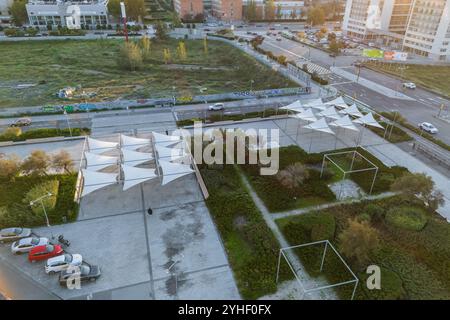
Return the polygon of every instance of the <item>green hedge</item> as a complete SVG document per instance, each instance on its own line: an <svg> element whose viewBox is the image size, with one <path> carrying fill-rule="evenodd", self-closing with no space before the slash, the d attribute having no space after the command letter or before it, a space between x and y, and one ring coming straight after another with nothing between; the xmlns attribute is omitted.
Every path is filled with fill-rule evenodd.
<svg viewBox="0 0 450 320"><path fill-rule="evenodd" d="M385 218L387 223L397 228L399 228L414 231L418 231L422 230L425 226L428 220L426 213L422 209L414 207L407 206L405 207L395 207L390 209L386 214Z"/></svg>
<svg viewBox="0 0 450 320"><path fill-rule="evenodd" d="M234 166L228 165L223 166L218 165L210 166L203 165L200 170L209 191L210 195L206 202L212 216L221 236L241 294L244 299L255 299L264 295L274 293L277 289L275 281L277 262L280 247L276 239L266 224L261 214L254 204L252 199L245 188ZM286 279L291 276L285 267L281 271L281 280Z"/></svg>
<svg viewBox="0 0 450 320"><path fill-rule="evenodd" d="M33 129L23 132L18 136L11 139L11 137L0 134L0 141L24 141L30 139L46 138L62 136L66 137L70 136L70 131L67 127L67 129ZM90 129L86 128L72 128L72 136L88 135L90 133Z"/></svg>

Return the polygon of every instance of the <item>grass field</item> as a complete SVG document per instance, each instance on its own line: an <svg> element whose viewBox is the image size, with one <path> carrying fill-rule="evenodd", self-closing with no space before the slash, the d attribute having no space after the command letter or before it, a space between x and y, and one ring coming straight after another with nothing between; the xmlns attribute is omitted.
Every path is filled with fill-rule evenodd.
<svg viewBox="0 0 450 320"><path fill-rule="evenodd" d="M178 41L173 39L162 42L152 42L151 55L144 65L143 70L135 72L121 70L117 64L117 56L122 40L98 40L27 41L15 42L2 42L0 52L0 107L11 107L66 103L84 101L84 99L62 100L56 97L58 90L67 86L80 86L87 93L94 92L98 95L89 101L107 101L121 98L125 99L154 98L172 96L175 92L178 97L200 94L200 89L207 88L204 94L250 90L250 80L254 80L253 90L272 88L292 87L297 85L232 46L216 41L208 41L208 53L204 52L202 40L186 40L187 60L179 61L176 52ZM166 48L170 49L173 60L171 65L164 65L163 60L163 51ZM21 84L29 84L34 86L23 88L16 88Z"/></svg>
<svg viewBox="0 0 450 320"><path fill-rule="evenodd" d="M403 79L406 81L410 81L422 86L428 88L446 96L450 98L450 82L447 80L450 76L450 66L413 65L406 65L407 68L403 70L403 73L398 69L396 65L387 63L383 64L375 63L368 63L368 66L373 69L382 71L399 77L403 74Z"/></svg>

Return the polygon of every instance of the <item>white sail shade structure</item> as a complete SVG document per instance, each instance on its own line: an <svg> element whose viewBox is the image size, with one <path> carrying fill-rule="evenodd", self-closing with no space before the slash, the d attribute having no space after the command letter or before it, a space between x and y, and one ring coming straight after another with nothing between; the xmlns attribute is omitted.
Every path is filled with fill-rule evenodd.
<svg viewBox="0 0 450 320"><path fill-rule="evenodd" d="M299 112L303 110L305 110L304 109L300 101L298 100L286 106L281 107L280 110L288 110L292 111Z"/></svg>
<svg viewBox="0 0 450 320"><path fill-rule="evenodd" d="M355 120L352 122L364 125L366 125L379 128L382 129L386 129L378 123L374 118L372 113L370 112L368 113L362 117Z"/></svg>
<svg viewBox="0 0 450 320"><path fill-rule="evenodd" d="M155 132L152 132L153 137L154 141L155 144L168 147L169 146L177 143L181 141L181 137L180 136L170 135L163 134Z"/></svg>
<svg viewBox="0 0 450 320"><path fill-rule="evenodd" d="M304 128L317 131L323 132L331 134L335 134L329 127L324 117L310 124L303 127Z"/></svg>
<svg viewBox="0 0 450 320"><path fill-rule="evenodd" d="M333 122L329 123L330 127L331 126L339 127L354 131L359 131L359 129L354 125L352 121L348 115L346 115L341 118Z"/></svg>
<svg viewBox="0 0 450 320"><path fill-rule="evenodd" d="M339 111L340 113L345 114L356 117L362 117L363 115L359 110L356 105L356 104L351 105L351 106L346 108Z"/></svg>
<svg viewBox="0 0 450 320"><path fill-rule="evenodd" d="M307 103L303 105L304 107L313 108L321 110L325 110L327 107L328 106L324 104L321 98L316 98L318 99L314 99Z"/></svg>
<svg viewBox="0 0 450 320"><path fill-rule="evenodd" d="M317 114L320 116L322 116L333 119L339 119L341 118L338 113L334 106L332 106L324 110Z"/></svg>
<svg viewBox="0 0 450 320"><path fill-rule="evenodd" d="M278 142L276 141L266 142L259 144L253 144L249 145L249 150L254 151L263 150L280 148L280 146Z"/></svg>
<svg viewBox="0 0 450 320"><path fill-rule="evenodd" d="M124 191L136 185L144 182L151 179L158 177L156 173L155 174L155 169L151 169L139 168L132 166L124 164L123 163L122 168L122 169L124 177L124 181L123 190Z"/></svg>
<svg viewBox="0 0 450 320"><path fill-rule="evenodd" d="M117 142L113 142L103 141L95 139L88 137L87 140L87 144L89 152L99 154L109 151L113 149L117 148L118 144Z"/></svg>
<svg viewBox="0 0 450 320"><path fill-rule="evenodd" d="M186 153L184 149L174 148L169 148L164 146L158 145L156 145L156 150L158 157L166 160L169 161L175 160L186 155Z"/></svg>
<svg viewBox="0 0 450 320"><path fill-rule="evenodd" d="M153 159L153 157L151 153L147 153L139 152L122 148L121 150L122 154L122 162L127 165L132 166L136 166L144 163L149 161Z"/></svg>
<svg viewBox="0 0 450 320"><path fill-rule="evenodd" d="M188 165L183 164L173 163L166 161L159 161L159 164L161 168L162 172L163 179L162 181L162 185L166 185L168 183L181 177L191 173L195 171Z"/></svg>
<svg viewBox="0 0 450 320"><path fill-rule="evenodd" d="M298 113L292 116L295 118L307 121L311 121L312 122L317 120L317 119L312 110L313 109L307 109L302 112Z"/></svg>
<svg viewBox="0 0 450 320"><path fill-rule="evenodd" d="M121 148L124 149L132 150L136 150L146 145L150 145L150 139L132 137L121 134L120 136L121 144Z"/></svg>
<svg viewBox="0 0 450 320"><path fill-rule="evenodd" d="M324 104L330 106L330 105L343 108L347 108L348 107L347 103L343 100L342 96L340 96L329 102L325 102Z"/></svg>
<svg viewBox="0 0 450 320"><path fill-rule="evenodd" d="M82 197L94 191L107 186L117 183L117 173L104 173L90 170L86 169L82 169L83 184Z"/></svg>
<svg viewBox="0 0 450 320"><path fill-rule="evenodd" d="M112 165L117 165L119 160L118 157L101 155L95 153L89 152L85 152L84 154L86 162L86 168L90 170L98 171Z"/></svg>

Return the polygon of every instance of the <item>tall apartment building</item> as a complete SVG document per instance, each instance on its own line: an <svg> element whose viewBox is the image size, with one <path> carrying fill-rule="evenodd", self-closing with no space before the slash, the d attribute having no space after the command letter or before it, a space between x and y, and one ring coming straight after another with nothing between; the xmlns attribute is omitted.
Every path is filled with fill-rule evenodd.
<svg viewBox="0 0 450 320"><path fill-rule="evenodd" d="M450 0L415 0L407 28L403 44L404 50L436 60L445 61L450 61Z"/></svg>
<svg viewBox="0 0 450 320"><path fill-rule="evenodd" d="M82 26L94 28L98 25L108 25L108 11L107 6L108 0L30 0L26 6L30 24L41 27L54 26L70 26L73 21L79 19L78 23ZM74 15L78 17L76 19Z"/></svg>
<svg viewBox="0 0 450 320"><path fill-rule="evenodd" d="M175 11L176 11L178 15L182 20L189 21L194 19L200 15L204 15L204 4L203 0L174 0L173 2Z"/></svg>
<svg viewBox="0 0 450 320"><path fill-rule="evenodd" d="M242 0L212 0L212 15L223 21L237 21L242 20L242 16L243 4Z"/></svg>
<svg viewBox="0 0 450 320"><path fill-rule="evenodd" d="M299 19L304 10L305 6L305 1L301 0L274 0L275 14L277 19L282 19L286 20L291 19ZM243 0L243 11L245 16L249 5L252 1L256 8L256 15L257 19L265 19L265 10L266 0Z"/></svg>
<svg viewBox="0 0 450 320"><path fill-rule="evenodd" d="M395 49L399 49L411 52L437 60L449 60L449 51L450 31L449 27L450 11L450 0L347 0L342 27L344 33L348 36L369 40L383 45L387 45Z"/></svg>
<svg viewBox="0 0 450 320"><path fill-rule="evenodd" d="M9 8L12 4L13 2L13 0L0 0L0 24L4 23L8 23L10 21L10 17Z"/></svg>

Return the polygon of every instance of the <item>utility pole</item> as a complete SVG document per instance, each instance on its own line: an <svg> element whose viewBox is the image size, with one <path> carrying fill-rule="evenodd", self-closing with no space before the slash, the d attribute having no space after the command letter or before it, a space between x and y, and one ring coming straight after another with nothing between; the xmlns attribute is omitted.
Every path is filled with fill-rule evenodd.
<svg viewBox="0 0 450 320"><path fill-rule="evenodd" d="M126 42L128 42L128 35L127 24L127 20L126 13L125 4L124 2L120 2L121 13L123 21L124 26L124 30Z"/></svg>

